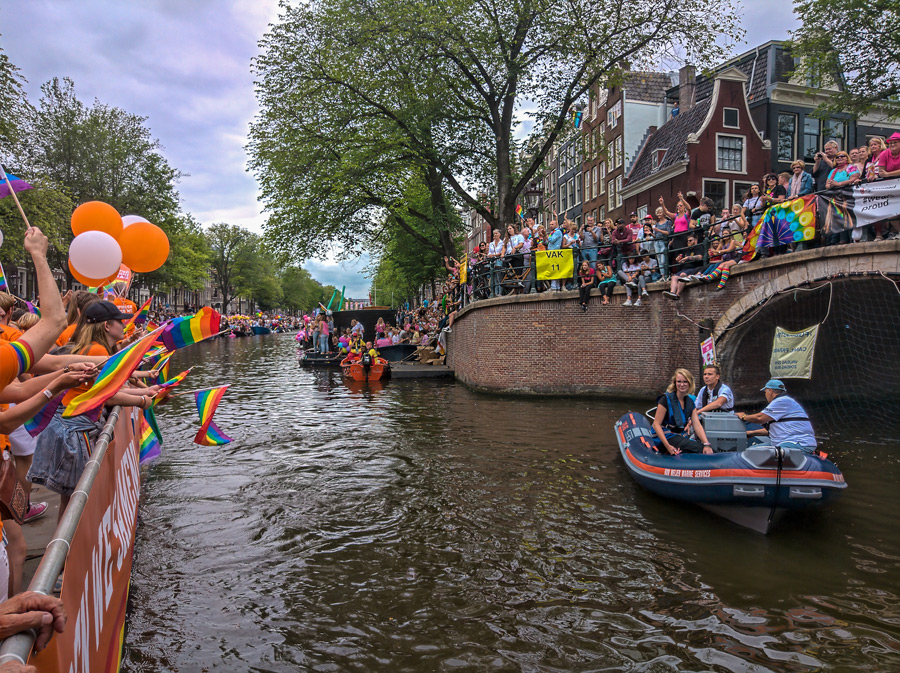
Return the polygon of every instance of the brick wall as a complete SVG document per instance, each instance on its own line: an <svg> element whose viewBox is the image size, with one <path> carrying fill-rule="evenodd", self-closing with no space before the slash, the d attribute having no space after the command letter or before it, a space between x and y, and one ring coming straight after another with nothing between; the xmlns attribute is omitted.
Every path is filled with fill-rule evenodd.
<svg viewBox="0 0 900 673"><path fill-rule="evenodd" d="M600 306L601 298L593 294L587 313L580 309L577 291L523 295L485 300L469 306L458 315L448 339L448 362L459 380L476 389L527 394L589 394L611 397L651 398L660 392L676 367L686 367L696 373L699 369L699 326L706 318L715 323L729 310L735 317L753 309L759 300L747 303L747 295L773 285L780 289L802 285L830 275L870 273L880 269L890 273L900 272L900 240L812 250L738 266L723 291L714 291L710 284L685 288L680 302L673 301L660 294L668 285L653 283L641 307L624 307L625 288L617 287L609 306ZM742 380L728 381L735 389L754 390L767 378L768 360L758 356L759 367L741 370ZM767 339L770 350L772 334L768 327L755 335L752 321L741 327L743 344ZM734 304L746 303L746 310L735 314ZM730 339L718 340L726 349ZM720 362L729 354L720 351Z"/></svg>

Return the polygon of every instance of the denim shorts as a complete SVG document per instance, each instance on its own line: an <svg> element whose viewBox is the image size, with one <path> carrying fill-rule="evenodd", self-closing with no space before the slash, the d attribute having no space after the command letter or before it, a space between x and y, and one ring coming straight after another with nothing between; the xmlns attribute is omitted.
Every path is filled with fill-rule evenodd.
<svg viewBox="0 0 900 673"><path fill-rule="evenodd" d="M26 477L33 483L40 484L61 495L70 496L74 490L92 453L94 444L102 428L101 424L92 421L84 416L78 416L63 419L61 406L48 425L39 435L32 465Z"/></svg>

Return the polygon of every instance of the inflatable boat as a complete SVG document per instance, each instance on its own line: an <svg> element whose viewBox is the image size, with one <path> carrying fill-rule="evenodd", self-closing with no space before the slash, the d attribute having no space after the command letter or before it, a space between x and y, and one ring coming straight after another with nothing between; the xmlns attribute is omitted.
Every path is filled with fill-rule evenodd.
<svg viewBox="0 0 900 673"><path fill-rule="evenodd" d="M372 357L367 353L359 358L353 359L349 356L343 359L340 364L343 374L354 381L377 381L390 375L390 364L384 358L378 357Z"/></svg>
<svg viewBox="0 0 900 673"><path fill-rule="evenodd" d="M838 467L822 455L809 453L799 448L766 444L747 445L746 426L735 414L719 412L700 414L708 440L717 452L711 455L683 453L675 456L657 450L654 441L655 435L650 421L638 412L623 415L614 426L622 457L632 477L644 488L663 497L694 503L734 522L765 534L789 511L824 505L834 500L847 485Z"/></svg>

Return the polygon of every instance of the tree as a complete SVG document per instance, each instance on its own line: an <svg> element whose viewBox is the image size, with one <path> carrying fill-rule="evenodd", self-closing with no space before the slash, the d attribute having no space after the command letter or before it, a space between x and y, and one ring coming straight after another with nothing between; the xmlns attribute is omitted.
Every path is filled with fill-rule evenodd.
<svg viewBox="0 0 900 673"><path fill-rule="evenodd" d="M178 196L174 186L181 174L161 156L161 146L145 125L146 118L95 101L93 107L87 107L76 97L73 80L53 78L41 87L42 96L38 108L29 115L26 133L16 152L18 161L33 175L44 175L55 184L68 190L76 204L91 200L100 200L110 204L123 214L140 214L155 223L178 212Z"/></svg>
<svg viewBox="0 0 900 673"><path fill-rule="evenodd" d="M326 202L333 190L344 191L348 180L364 193L375 191L369 206L396 214L383 191L392 178L400 184L417 171L433 194L432 175L495 227L513 221L517 197L536 174L568 121L570 109L597 83L610 83L620 76L623 59L639 65L665 56L666 45L686 44L696 61L721 58L725 50L715 41L741 35L730 0L591 0L522 0L510 4L472 0L422 0L405 4L386 0L315 0L285 8L280 22L265 36L256 66L261 111L251 135L251 165L258 174L274 232L280 236L303 231L306 216L315 222L317 196ZM308 179L307 171L316 172L314 153L301 151L293 159L294 140L315 134L320 127L322 148L335 143L343 167L332 186L325 178ZM519 169L515 160L522 105L533 103L534 138L525 141L533 150ZM342 213L358 213L358 223L373 213L355 209L363 195ZM481 190L493 197L493 209L474 196ZM376 191L369 187L371 176L382 186Z"/></svg>
<svg viewBox="0 0 900 673"><path fill-rule="evenodd" d="M28 116L33 111L27 99L24 89L25 79L20 73L19 68L12 63L0 47L0 161L8 166L10 158L9 152L11 148L20 142Z"/></svg>
<svg viewBox="0 0 900 673"><path fill-rule="evenodd" d="M277 265L274 255L268 249L258 235L249 232L238 249L237 262L235 266L235 283L239 295L248 298L253 302L258 303L263 310L270 310L280 305L282 294L281 282L276 273Z"/></svg>
<svg viewBox="0 0 900 673"><path fill-rule="evenodd" d="M246 243L250 237L251 233L237 226L224 223L217 223L210 226L206 232L206 236L210 251L210 267L212 280L222 297L222 313L228 313L230 302L239 295L240 264L239 259Z"/></svg>
<svg viewBox="0 0 900 673"><path fill-rule="evenodd" d="M900 118L900 69L896 66L900 47L900 8L895 0L795 0L795 12L801 21L800 27L792 33L792 53L797 63L796 73L816 86L833 82L839 87L821 107L822 112L849 112L857 116L879 108L885 113L885 119Z"/></svg>

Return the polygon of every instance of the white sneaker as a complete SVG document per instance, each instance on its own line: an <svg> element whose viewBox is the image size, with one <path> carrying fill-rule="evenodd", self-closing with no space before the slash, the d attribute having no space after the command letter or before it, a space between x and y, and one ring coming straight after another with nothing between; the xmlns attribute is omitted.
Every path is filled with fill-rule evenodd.
<svg viewBox="0 0 900 673"><path fill-rule="evenodd" d="M634 302L634 306L637 307L641 306L642 304L641 299L639 299Z"/></svg>
<svg viewBox="0 0 900 673"><path fill-rule="evenodd" d="M623 304L623 306L629 307L633 305L631 299L627 299Z"/></svg>
<svg viewBox="0 0 900 673"><path fill-rule="evenodd" d="M645 288L642 292L642 297L649 297L649 294Z"/></svg>

